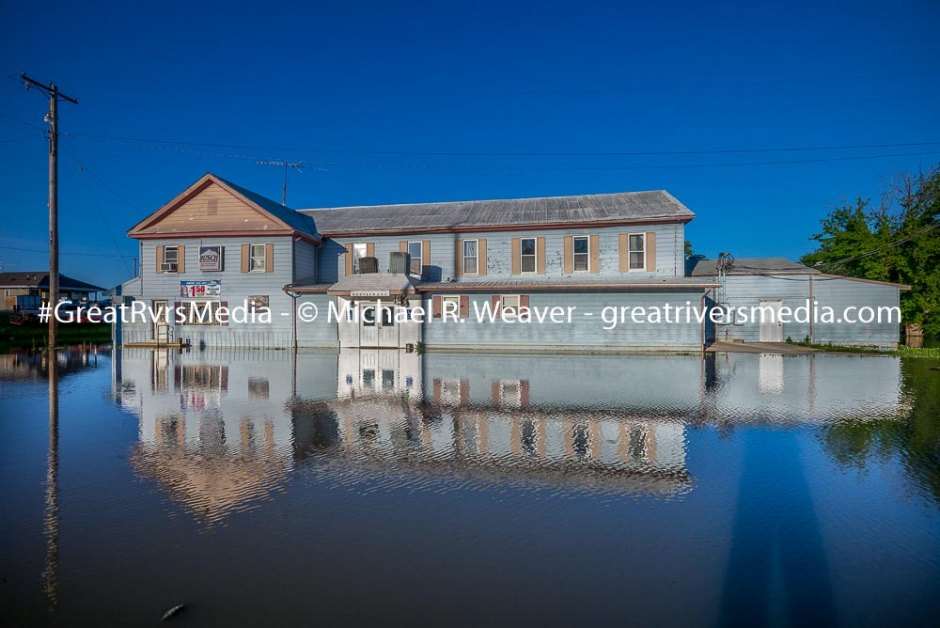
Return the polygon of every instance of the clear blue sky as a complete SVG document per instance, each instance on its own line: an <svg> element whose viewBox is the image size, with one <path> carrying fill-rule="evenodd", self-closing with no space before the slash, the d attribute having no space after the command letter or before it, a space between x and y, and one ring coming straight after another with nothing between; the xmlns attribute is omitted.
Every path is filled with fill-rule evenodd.
<svg viewBox="0 0 940 628"><path fill-rule="evenodd" d="M36 92L24 92L16 77L23 70L81 99L78 106L62 104L61 212L62 272L108 286L127 278L135 247L125 230L209 170L273 198L280 198L281 170L254 164L259 159L305 160L307 168L290 178L288 205L298 207L555 195L667 188L698 215L686 232L699 252L799 257L822 216L835 205L858 196L874 197L897 175L940 163L940 145L818 151L560 156L531 153L670 152L940 142L940 4L936 0L827 3L745 3L727 7L705 2L597 3L426 2L400 7L390 2L267 2L249 10L234 3L31 3L9 0L0 7L0 259L6 270L42 269L48 261L42 250L46 243L46 145L39 134L46 103ZM890 154L879 159L832 159Z"/></svg>

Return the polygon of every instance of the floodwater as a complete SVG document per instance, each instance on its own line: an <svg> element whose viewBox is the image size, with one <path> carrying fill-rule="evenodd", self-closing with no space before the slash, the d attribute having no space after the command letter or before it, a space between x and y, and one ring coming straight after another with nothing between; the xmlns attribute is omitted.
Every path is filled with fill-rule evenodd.
<svg viewBox="0 0 940 628"><path fill-rule="evenodd" d="M876 356L680 355L594 356L420 355L391 351L310 352L209 350L184 353L126 349L123 354L60 352L53 379L41 356L20 354L0 357L0 595L6 624L155 624L170 607L186 605L171 621L180 625L539 624L741 625L770 624L904 625L932 623L940 608L940 362Z"/></svg>

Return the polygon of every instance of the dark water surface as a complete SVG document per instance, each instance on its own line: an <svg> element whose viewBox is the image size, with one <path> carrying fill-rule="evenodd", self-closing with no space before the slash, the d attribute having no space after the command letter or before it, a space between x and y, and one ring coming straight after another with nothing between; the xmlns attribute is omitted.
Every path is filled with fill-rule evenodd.
<svg viewBox="0 0 940 628"><path fill-rule="evenodd" d="M61 353L51 412L48 371L40 356L0 356L0 595L5 623L151 624L177 603L187 605L172 623L196 625L423 624L781 624L904 625L933 623L940 612L940 374L938 361L831 355L620 356L616 357L408 354L395 351L170 353L126 349L122 355Z"/></svg>

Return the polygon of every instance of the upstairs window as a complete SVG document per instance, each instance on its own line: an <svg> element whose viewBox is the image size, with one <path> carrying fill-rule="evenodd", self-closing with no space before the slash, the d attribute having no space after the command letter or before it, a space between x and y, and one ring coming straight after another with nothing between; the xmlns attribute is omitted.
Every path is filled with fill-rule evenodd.
<svg viewBox="0 0 940 628"><path fill-rule="evenodd" d="M353 274L360 274L360 259L367 256L367 252L368 248L367 243L354 243L352 248L353 258Z"/></svg>
<svg viewBox="0 0 940 628"><path fill-rule="evenodd" d="M589 236L575 236L573 239L573 270L576 272L585 272L589 271Z"/></svg>
<svg viewBox="0 0 940 628"><path fill-rule="evenodd" d="M410 256L410 274L420 276L422 273L422 242L418 241L413 241L408 243L408 252Z"/></svg>
<svg viewBox="0 0 940 628"><path fill-rule="evenodd" d="M264 244L251 244L249 248L250 252L249 265L249 272L264 272L266 268L266 248Z"/></svg>
<svg viewBox="0 0 940 628"><path fill-rule="evenodd" d="M521 238L520 248L521 258L520 268L522 273L536 273L536 238Z"/></svg>
<svg viewBox="0 0 940 628"><path fill-rule="evenodd" d="M629 270L645 270L646 247L645 234L629 234L628 238L629 252Z"/></svg>
<svg viewBox="0 0 940 628"><path fill-rule="evenodd" d="M161 271L164 272L174 273L178 272L179 260L179 250L177 246L163 246L163 258L161 261Z"/></svg>
<svg viewBox="0 0 940 628"><path fill-rule="evenodd" d="M478 240L465 240L463 244L463 262L462 266L464 274L478 274Z"/></svg>

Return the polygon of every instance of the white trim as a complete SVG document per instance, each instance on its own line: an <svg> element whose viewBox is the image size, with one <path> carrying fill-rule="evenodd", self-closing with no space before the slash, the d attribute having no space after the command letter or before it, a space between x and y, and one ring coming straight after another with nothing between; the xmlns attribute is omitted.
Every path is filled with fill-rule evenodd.
<svg viewBox="0 0 940 628"><path fill-rule="evenodd" d="M267 245L263 243L249 243L249 272L265 272L266 268L266 249ZM254 247L261 247L262 253L261 258L261 263L260 267L255 267L255 262L256 256L254 252L255 251Z"/></svg>
<svg viewBox="0 0 940 628"><path fill-rule="evenodd" d="M410 264L407 274L420 277L423 276L423 249L424 251L423 241L419 240L416 241L412 240L408 240L407 251L410 255L411 251L411 247L414 243L418 245L419 253L417 260L419 267L418 271L414 273ZM412 256L410 261L413 266L416 257Z"/></svg>
<svg viewBox="0 0 940 628"><path fill-rule="evenodd" d="M627 234L627 272L647 272L647 236L646 232L635 232ZM643 264L642 268L633 268L632 265L631 255L633 252L630 247L630 243L632 236L641 236L643 244L642 254Z"/></svg>
<svg viewBox="0 0 940 628"><path fill-rule="evenodd" d="M572 244L571 248L572 254L571 266L573 274L591 273L593 269L591 267L591 235L583 234L576 234L571 236L572 238ZM584 270L577 270L575 262L575 241L580 238L583 238L587 240L587 268Z"/></svg>
<svg viewBox="0 0 940 628"><path fill-rule="evenodd" d="M480 260L479 251L479 238L474 239L467 239L461 240L462 245L461 248L461 264L462 274L467 275L479 275ZM476 246L476 254L474 257L476 260L476 267L472 272L467 270L466 261L467 258L466 253L466 244L469 242L474 242Z"/></svg>
<svg viewBox="0 0 940 628"><path fill-rule="evenodd" d="M520 266L519 264L520 275L531 275L538 274L538 260L539 256L538 237L534 236L520 236ZM523 268L523 258L528 256L523 254L523 241L529 239L534 240L534 254L532 257L534 258L533 271L525 271Z"/></svg>

